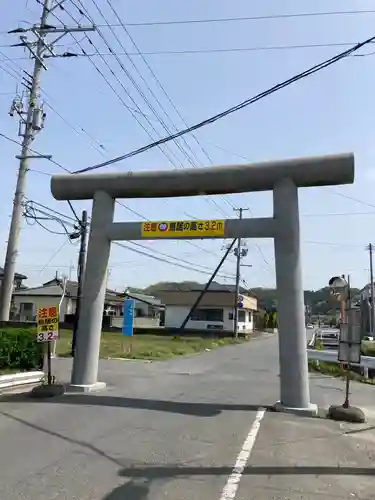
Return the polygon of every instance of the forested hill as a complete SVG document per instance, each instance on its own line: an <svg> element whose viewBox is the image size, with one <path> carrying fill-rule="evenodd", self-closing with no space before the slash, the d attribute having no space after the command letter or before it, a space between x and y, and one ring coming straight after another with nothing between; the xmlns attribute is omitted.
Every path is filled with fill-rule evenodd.
<svg viewBox="0 0 375 500"><path fill-rule="evenodd" d="M316 291L310 290L304 290L305 304L312 306L312 314L324 314L338 307L331 299L329 287L325 287ZM181 290L202 289L204 284L192 281L186 281L184 282L161 282L153 284L142 290L132 288L132 292L140 292L152 295L157 297L159 290ZM258 287L247 290L241 288L242 293L250 292L256 296L259 304L259 308L264 309L270 309L276 305L277 298L275 289ZM213 287L233 290L233 285L227 285L214 282ZM358 295L359 289L354 288L352 291L353 296Z"/></svg>

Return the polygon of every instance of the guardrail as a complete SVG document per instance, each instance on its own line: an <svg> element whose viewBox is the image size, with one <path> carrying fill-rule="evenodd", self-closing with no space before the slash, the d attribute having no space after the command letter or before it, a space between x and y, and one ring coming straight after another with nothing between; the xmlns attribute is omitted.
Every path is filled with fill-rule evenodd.
<svg viewBox="0 0 375 500"><path fill-rule="evenodd" d="M43 379L45 375L43 371L36 371L32 372L26 372L10 374L0 376L0 391L7 389L18 387L31 385L40 383Z"/></svg>
<svg viewBox="0 0 375 500"><path fill-rule="evenodd" d="M338 358L338 352L334 350L321 350L307 349L308 359L319 361L329 362L334 363L339 363ZM367 356L361 356L361 364L356 364L352 363L352 366L360 367L366 369L375 369L375 357Z"/></svg>

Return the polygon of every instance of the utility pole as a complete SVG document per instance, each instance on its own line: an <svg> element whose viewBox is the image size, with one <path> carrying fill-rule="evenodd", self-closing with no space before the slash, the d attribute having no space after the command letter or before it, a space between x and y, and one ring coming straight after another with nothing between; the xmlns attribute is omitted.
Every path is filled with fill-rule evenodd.
<svg viewBox="0 0 375 500"><path fill-rule="evenodd" d="M370 322L370 331L372 336L374 336L375 334L375 299L374 286L373 265L373 247L371 243L370 242L368 246L370 265L370 285L371 301Z"/></svg>
<svg viewBox="0 0 375 500"><path fill-rule="evenodd" d="M65 0L56 3L54 7L51 7L51 0L44 0L39 24L33 26L29 28L19 28L8 32L12 34L20 34L21 43L12 45L27 48L34 61L34 69L32 75L25 71L25 76L22 83L26 90L26 108L24 112L23 96L16 96L13 100L9 114L11 116L17 115L20 119L19 126L19 135L22 139L21 154L15 157L20 160L15 193L4 268L4 275L0 295L0 321L9 321L10 310L14 281L15 269L19 246L20 233L26 186L26 178L29 167L29 160L33 158L43 158L51 161L52 155L32 155L30 147L37 133L43 128L46 115L41 102L41 79L42 71L47 69L44 60L48 57L59 57L53 50L53 45L65 35L73 31L94 31L95 27L56 27L47 23L47 18L52 11L63 4ZM46 41L47 34L60 34L51 44ZM26 36L29 31L36 38L31 42Z"/></svg>
<svg viewBox="0 0 375 500"><path fill-rule="evenodd" d="M238 238L237 242L237 246L234 251L234 255L236 256L236 281L235 286L234 309L234 320L233 333L235 338L239 337L238 336L238 306L240 291L240 286L241 264L241 258L247 255L247 249L242 249L242 239ZM236 208L233 210L239 213L239 219L243 219L243 212L249 209L245 208Z"/></svg>
<svg viewBox="0 0 375 500"><path fill-rule="evenodd" d="M77 333L80 313L81 299L86 263L87 246L88 234L88 219L87 212L85 209L82 213L82 216L80 224L80 246L78 262L78 281L77 292L76 307L74 323L73 331L72 344L72 357L75 357L76 339Z"/></svg>

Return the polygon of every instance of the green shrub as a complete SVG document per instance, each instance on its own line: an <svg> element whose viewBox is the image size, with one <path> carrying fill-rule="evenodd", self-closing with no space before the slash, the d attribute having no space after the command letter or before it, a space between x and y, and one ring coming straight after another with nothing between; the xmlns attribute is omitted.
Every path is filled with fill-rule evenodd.
<svg viewBox="0 0 375 500"><path fill-rule="evenodd" d="M0 330L0 370L23 371L38 370L42 369L43 363L43 344L36 341L36 335L35 331L28 329L8 329Z"/></svg>

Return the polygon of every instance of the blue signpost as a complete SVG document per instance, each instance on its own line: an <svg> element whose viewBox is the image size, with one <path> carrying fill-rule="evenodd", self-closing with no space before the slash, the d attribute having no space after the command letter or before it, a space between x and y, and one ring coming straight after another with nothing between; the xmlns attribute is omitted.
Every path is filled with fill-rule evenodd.
<svg viewBox="0 0 375 500"><path fill-rule="evenodd" d="M124 304L124 311L123 320L122 335L125 336L132 337L133 335L134 310L135 300L131 299L125 299Z"/></svg>

